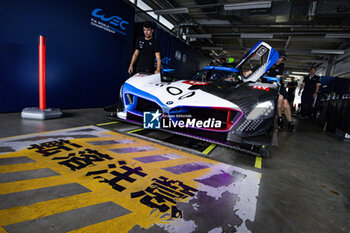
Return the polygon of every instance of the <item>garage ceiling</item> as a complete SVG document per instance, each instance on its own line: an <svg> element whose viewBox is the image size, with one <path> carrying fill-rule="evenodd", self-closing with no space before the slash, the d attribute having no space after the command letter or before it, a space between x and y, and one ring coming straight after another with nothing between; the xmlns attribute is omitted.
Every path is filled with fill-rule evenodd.
<svg viewBox="0 0 350 233"><path fill-rule="evenodd" d="M240 59L242 55L256 43L261 40L266 42L279 51L284 50L289 58L285 64L287 72L307 71L310 66L317 66L322 75L330 74L347 77L350 75L350 68L340 68L336 68L337 63L345 63L349 65L350 49L350 1L325 0L311 1L292 0L254 1L219 0L142 0L153 9L156 14L164 17L175 26L172 30L177 36L186 40L191 46L199 49L213 59L221 57Z"/></svg>

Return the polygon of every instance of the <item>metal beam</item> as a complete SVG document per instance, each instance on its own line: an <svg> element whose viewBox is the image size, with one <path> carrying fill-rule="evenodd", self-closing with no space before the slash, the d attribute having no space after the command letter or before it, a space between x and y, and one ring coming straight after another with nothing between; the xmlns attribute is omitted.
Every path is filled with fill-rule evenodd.
<svg viewBox="0 0 350 233"><path fill-rule="evenodd" d="M305 63L327 63L327 60L323 60L313 59L308 59L304 60L300 60L300 62Z"/></svg>
<svg viewBox="0 0 350 233"><path fill-rule="evenodd" d="M240 28L244 27L247 28L306 28L319 29L317 28L324 29L350 29L350 26L344 25L298 25L288 24L290 25L284 24L235 24L235 27ZM195 19L196 22L205 26L211 26L209 25L217 26L221 26L226 27L231 25L231 24L229 20L221 20L201 19Z"/></svg>
<svg viewBox="0 0 350 233"><path fill-rule="evenodd" d="M311 67L309 65L299 64L296 65L292 64L285 63L285 67L288 68L293 68L303 70L307 70Z"/></svg>
<svg viewBox="0 0 350 233"><path fill-rule="evenodd" d="M343 50L338 50L322 49L314 49L310 51L312 52L310 53L317 54L321 54L336 55L342 55L346 52Z"/></svg>
<svg viewBox="0 0 350 233"><path fill-rule="evenodd" d="M350 65L350 61L345 60L340 62L339 62L335 64L335 66L331 75L334 76L339 76L343 75L348 74L350 73L350 68L349 70Z"/></svg>
<svg viewBox="0 0 350 233"><path fill-rule="evenodd" d="M200 48L203 50L223 50L223 47L208 46L205 46Z"/></svg>
<svg viewBox="0 0 350 233"><path fill-rule="evenodd" d="M332 71L334 66L333 62L334 60L334 56L329 56L329 57L326 70L325 74L326 76L330 76L331 72Z"/></svg>
<svg viewBox="0 0 350 233"><path fill-rule="evenodd" d="M324 35L328 33L327 31L316 31L318 32L312 31L302 31L304 32L298 31L294 31L292 32L270 32L267 34L271 34L274 36L313 36ZM233 32L225 33L227 32L223 32L221 33L209 33L213 36L212 37L220 36L225 37L229 37L240 36L246 32ZM263 32L259 31L261 32L249 32L249 34L253 34L258 36L261 35L263 39L267 33ZM196 36L200 35L202 34L193 34L191 35Z"/></svg>
<svg viewBox="0 0 350 233"><path fill-rule="evenodd" d="M311 55L311 50L299 49L292 49L290 48L286 50L286 54L289 55L295 55L312 56L316 56L312 54ZM210 47L210 49L214 49L213 48L221 50L236 50L244 52L242 53L246 52L241 50L243 49L241 47L231 46L222 46L218 47L212 46L214 47ZM277 50L284 50L284 48L274 48ZM208 47L200 47L199 48L203 49Z"/></svg>
<svg viewBox="0 0 350 233"><path fill-rule="evenodd" d="M323 37L312 38L308 37L291 37L290 42L313 42L317 41L317 43L343 43L348 41L349 40L343 39L327 39ZM284 42L287 40L285 39L280 38L276 38L268 39L270 38L265 38L264 41L279 42ZM215 36L216 39L230 38L228 36ZM235 37L237 36L232 36ZM210 35L212 35L211 33Z"/></svg>
<svg viewBox="0 0 350 233"><path fill-rule="evenodd" d="M212 35L210 34L188 34L187 37L190 38L212 38Z"/></svg>

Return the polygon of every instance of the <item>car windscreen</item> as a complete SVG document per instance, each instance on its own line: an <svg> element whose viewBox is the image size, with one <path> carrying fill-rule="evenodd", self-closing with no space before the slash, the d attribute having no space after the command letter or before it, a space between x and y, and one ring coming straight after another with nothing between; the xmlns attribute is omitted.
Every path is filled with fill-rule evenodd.
<svg viewBox="0 0 350 233"><path fill-rule="evenodd" d="M235 73L231 71L218 70L212 69L203 69L205 70L201 70L195 74L192 80L199 81L203 81L203 82L207 81L212 82L219 81L234 77L234 75Z"/></svg>

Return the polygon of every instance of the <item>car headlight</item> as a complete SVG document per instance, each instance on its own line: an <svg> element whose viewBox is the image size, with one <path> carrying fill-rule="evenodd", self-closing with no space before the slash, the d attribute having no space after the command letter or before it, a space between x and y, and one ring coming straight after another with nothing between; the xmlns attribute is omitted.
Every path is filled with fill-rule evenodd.
<svg viewBox="0 0 350 233"><path fill-rule="evenodd" d="M261 118L267 118L271 117L274 113L274 103L271 101L266 101L256 105L256 106L249 114L248 113L247 120L255 120Z"/></svg>

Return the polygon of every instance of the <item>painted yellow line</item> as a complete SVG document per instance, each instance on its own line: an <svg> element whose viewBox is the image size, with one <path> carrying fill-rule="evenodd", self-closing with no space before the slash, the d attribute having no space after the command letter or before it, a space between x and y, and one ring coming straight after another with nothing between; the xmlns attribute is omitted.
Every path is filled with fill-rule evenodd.
<svg viewBox="0 0 350 233"><path fill-rule="evenodd" d="M207 155L208 154L216 147L216 144L212 144L206 148L202 153Z"/></svg>
<svg viewBox="0 0 350 233"><path fill-rule="evenodd" d="M83 207L97 204L109 201L113 201L112 195L106 195L106 193L100 193L90 192L88 193L80 194L48 201L36 203L28 206L19 206L19 207L2 210L0 210L0 225L7 225L24 221L26 221L55 214L79 208Z"/></svg>
<svg viewBox="0 0 350 233"><path fill-rule="evenodd" d="M49 187L72 183L72 181L67 179L61 179L61 177L54 176L52 177L39 178L28 180L18 181L0 184L0 196L1 194L5 194L24 191L36 189Z"/></svg>
<svg viewBox="0 0 350 233"><path fill-rule="evenodd" d="M91 192L32 204L27 206L20 206L3 210L0 210L0 226L21 222L51 215L83 207L110 201L114 202L129 210L134 213L76 230L76 232L114 232L119 227L121 232L127 232L136 224L141 227L148 228L155 223L168 223L160 219L160 215L151 214L152 209L140 202L140 198L131 199L131 193L140 191L150 186L153 182L152 178L156 178L162 176L172 180L178 180L183 182L190 187L197 188L198 184L195 179L204 175L211 171L212 167L177 175L167 171L161 168L194 162L201 162L214 165L218 162L206 158L193 155L164 146L153 143L115 132L107 132L117 139L126 139L135 140L135 143L113 145L103 148L87 143L90 141L105 140L107 138L90 138L70 139L70 141L82 146L82 148L74 148L68 153L77 153L85 148L96 149L101 153L106 153L114 159L112 160L105 160L75 171L74 172L65 166L58 164L59 160L52 160L53 157L61 157L67 154L65 150L48 157L43 156L34 150L24 149L16 152L12 152L6 157L21 156L25 155L37 162L26 164L8 165L0 168L9 172L40 167L44 167L49 168L62 175L59 176L12 182L0 185L1 194L11 193L40 188L54 186L67 183L78 183L92 191ZM124 161L128 167L134 168L140 166L148 176L141 177L134 174L130 177L136 178L135 182L120 181L120 185L126 188L124 191L120 192L113 189L109 184L99 182L101 179L93 179L93 176L86 176L87 171L97 171L105 169L109 170L108 172L115 170L122 172L123 170L118 166L118 161ZM182 158L160 162L156 165L152 163L142 163L131 158L152 155L166 154L167 153L174 153L183 156ZM140 145L145 145L157 148L157 150L134 153L113 153L108 149L127 147L133 147ZM110 173L101 175L103 178L110 179L115 177ZM116 164L118 168L109 168L108 164ZM144 129L142 128L136 130L139 131Z"/></svg>
<svg viewBox="0 0 350 233"><path fill-rule="evenodd" d="M255 162L255 167L261 169L262 165L262 157L258 156L257 155Z"/></svg>
<svg viewBox="0 0 350 233"><path fill-rule="evenodd" d="M140 128L138 129L133 130L126 132L128 133L132 133L144 130L144 128Z"/></svg>
<svg viewBox="0 0 350 233"><path fill-rule="evenodd" d="M102 232L107 233L115 233L117 228L118 233L119 232L128 232L136 225L135 222L139 223L143 223L143 228L147 228L151 227L154 223L148 219L145 219L145 217L140 215L136 213L131 213L126 215L99 223L92 225L87 226L82 228L71 231L68 233L87 233L85 232L94 233L98 233Z"/></svg>
<svg viewBox="0 0 350 233"><path fill-rule="evenodd" d="M96 124L96 126L101 126L113 124L119 123L119 121L114 121L112 122L108 122L104 123Z"/></svg>
<svg viewBox="0 0 350 233"><path fill-rule="evenodd" d="M38 163L24 163L26 164L22 164L4 165L0 166L0 174L3 173L17 172L22 171L32 170L37 169L48 168L47 165Z"/></svg>

